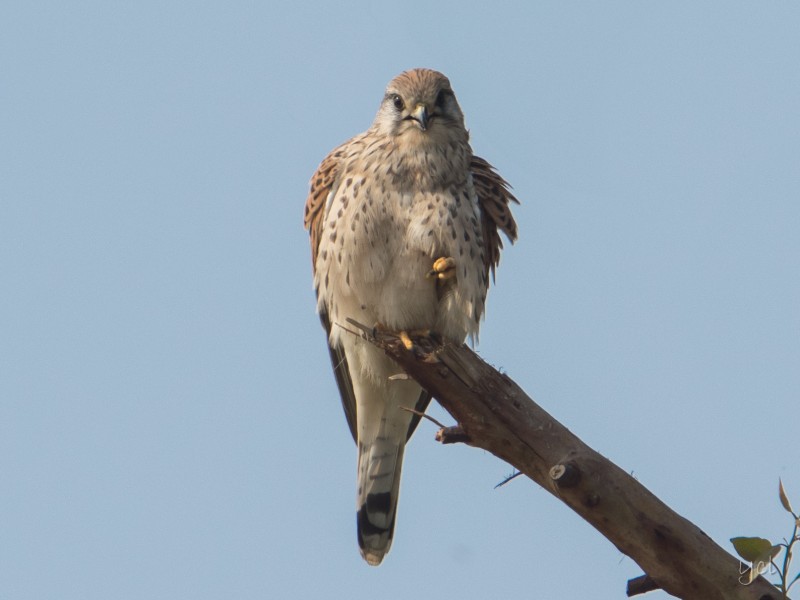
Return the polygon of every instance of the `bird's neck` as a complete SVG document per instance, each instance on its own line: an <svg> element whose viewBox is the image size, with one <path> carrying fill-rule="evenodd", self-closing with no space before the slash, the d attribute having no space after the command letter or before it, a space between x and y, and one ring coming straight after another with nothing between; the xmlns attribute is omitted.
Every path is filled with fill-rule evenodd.
<svg viewBox="0 0 800 600"><path fill-rule="evenodd" d="M407 136L398 136L386 147L387 153L385 164L388 173L398 189L405 191L416 190L440 190L465 181L468 176L471 150L466 140L453 139L447 140L438 140L432 137L424 137L426 132L420 132L415 139L401 139Z"/></svg>

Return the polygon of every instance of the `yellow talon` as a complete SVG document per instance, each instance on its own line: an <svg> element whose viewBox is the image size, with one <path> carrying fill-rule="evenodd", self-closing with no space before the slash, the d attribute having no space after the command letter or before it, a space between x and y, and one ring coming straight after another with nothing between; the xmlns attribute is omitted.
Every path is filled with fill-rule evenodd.
<svg viewBox="0 0 800 600"><path fill-rule="evenodd" d="M403 344L406 349L410 351L414 349L415 345L411 338L411 335L418 337L427 337L431 336L431 330L427 328L426 329L402 330L397 333L397 336Z"/></svg>
<svg viewBox="0 0 800 600"><path fill-rule="evenodd" d="M456 276L456 261L451 257L439 257L433 264L432 270L427 273L426 278L436 278L440 280L445 280L450 279Z"/></svg>
<svg viewBox="0 0 800 600"><path fill-rule="evenodd" d="M400 339L404 346L408 351L412 350L414 346L413 342L406 331L400 331L398 334L399 339Z"/></svg>

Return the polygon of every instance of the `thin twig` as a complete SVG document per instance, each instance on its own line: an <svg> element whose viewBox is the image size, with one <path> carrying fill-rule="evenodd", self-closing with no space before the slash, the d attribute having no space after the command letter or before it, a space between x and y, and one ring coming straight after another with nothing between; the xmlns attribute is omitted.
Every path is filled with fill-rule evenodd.
<svg viewBox="0 0 800 600"><path fill-rule="evenodd" d="M355 320L351 318L347 318L346 321L350 324L354 326L362 332L361 334L369 340L375 339L374 332L375 334L375 329L362 324ZM347 329L343 324L335 323L340 327L346 331L358 335L358 333L354 331Z"/></svg>
<svg viewBox="0 0 800 600"><path fill-rule="evenodd" d="M512 480L521 475L522 475L522 472L518 471L507 477L502 481L494 486L494 489L498 489L498 488L503 486Z"/></svg>
<svg viewBox="0 0 800 600"><path fill-rule="evenodd" d="M332 324L334 325L341 328L342 329L346 332L356 336L362 336L366 335L366 332L362 333L352 330L337 322L337 323ZM361 325L355 322L350 319L347 319L353 324L358 326Z"/></svg>
<svg viewBox="0 0 800 600"><path fill-rule="evenodd" d="M413 409L400 406L401 409L409 412L426 419L432 422L441 428L447 427L432 417L420 411Z"/></svg>

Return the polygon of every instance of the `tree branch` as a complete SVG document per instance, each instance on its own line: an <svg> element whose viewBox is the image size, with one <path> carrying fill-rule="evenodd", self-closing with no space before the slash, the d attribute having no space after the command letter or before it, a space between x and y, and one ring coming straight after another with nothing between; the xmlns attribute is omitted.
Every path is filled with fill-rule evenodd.
<svg viewBox="0 0 800 600"><path fill-rule="evenodd" d="M562 501L641 567L647 576L631 580L631 595L659 588L679 598L705 600L778 600L780 593L761 576L748 586L740 583L740 562L721 548L696 526L673 511L631 476L589 447L529 398L516 383L487 364L465 345L442 344L429 337L415 338L413 348L409 351L396 336L355 324L367 339L382 349L436 398L458 423L456 427L443 428L436 437L444 443L462 442L488 451L512 465Z"/></svg>

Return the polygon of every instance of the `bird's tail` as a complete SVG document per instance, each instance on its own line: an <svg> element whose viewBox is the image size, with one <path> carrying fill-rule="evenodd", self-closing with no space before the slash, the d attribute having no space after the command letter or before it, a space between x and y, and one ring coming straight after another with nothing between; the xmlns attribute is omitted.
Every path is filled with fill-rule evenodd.
<svg viewBox="0 0 800 600"><path fill-rule="evenodd" d="M357 517L357 533L360 550L363 557L370 565L375 566L380 564L391 545L394 529L405 440L400 441L379 437L373 441L359 445L358 470Z"/></svg>

